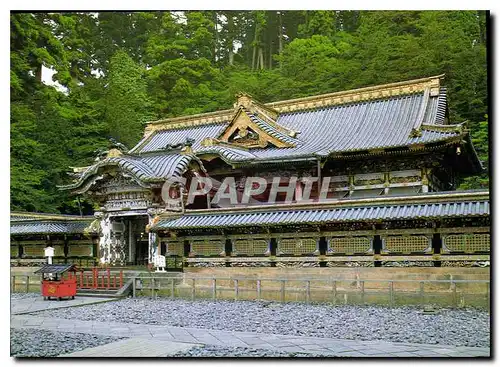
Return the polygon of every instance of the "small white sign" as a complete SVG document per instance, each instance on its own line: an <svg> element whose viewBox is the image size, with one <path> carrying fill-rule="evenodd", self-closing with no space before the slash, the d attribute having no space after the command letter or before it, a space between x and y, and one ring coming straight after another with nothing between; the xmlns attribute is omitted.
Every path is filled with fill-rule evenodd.
<svg viewBox="0 0 500 367"><path fill-rule="evenodd" d="M49 246L45 248L45 257L53 257L54 255L54 248Z"/></svg>
<svg viewBox="0 0 500 367"><path fill-rule="evenodd" d="M165 272L166 263L166 259L165 256L161 255L158 255L154 257L153 262L155 267L157 268L155 272Z"/></svg>
<svg viewBox="0 0 500 367"><path fill-rule="evenodd" d="M164 268L166 265L166 260L165 256L161 255L159 255L158 258L158 267Z"/></svg>

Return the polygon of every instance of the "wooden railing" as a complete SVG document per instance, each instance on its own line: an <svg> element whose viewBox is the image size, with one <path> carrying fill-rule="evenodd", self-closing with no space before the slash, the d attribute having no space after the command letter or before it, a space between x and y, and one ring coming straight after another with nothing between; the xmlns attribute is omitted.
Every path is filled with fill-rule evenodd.
<svg viewBox="0 0 500 367"><path fill-rule="evenodd" d="M144 295L154 297L161 296L194 300L200 298L246 300L263 300L283 302L294 301L310 303L315 302L326 302L336 304L386 304L391 306L413 304L438 304L455 307L475 306L489 308L490 300L490 280L465 280L453 279L447 280L383 279L363 279L305 278L281 279L257 277L198 277L186 273L181 276L163 276L150 274L133 277L133 296Z"/></svg>
<svg viewBox="0 0 500 367"><path fill-rule="evenodd" d="M63 279L76 278L77 286L78 289L120 289L124 283L123 271L113 272L108 268L97 268L95 267L90 270L82 270L74 273L67 273L63 275ZM11 292L19 292L17 291L27 292L34 291L36 285L38 291L41 283L41 275L30 273L17 273L11 275Z"/></svg>

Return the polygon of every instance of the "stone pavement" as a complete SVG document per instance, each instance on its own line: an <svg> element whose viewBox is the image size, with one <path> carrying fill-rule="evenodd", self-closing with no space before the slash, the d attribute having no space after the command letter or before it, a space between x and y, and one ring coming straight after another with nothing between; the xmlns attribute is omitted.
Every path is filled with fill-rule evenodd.
<svg viewBox="0 0 500 367"><path fill-rule="evenodd" d="M64 355L60 355L59 357L115 357L167 357L179 352L189 351L189 349L202 345L196 344L171 342L160 340L141 338L130 338L127 339L79 351Z"/></svg>
<svg viewBox="0 0 500 367"><path fill-rule="evenodd" d="M88 321L26 315L11 315L11 328L32 328L64 332L74 332L112 336L121 336L135 339L140 337L141 343L152 344L148 348L148 356L156 355L166 356L170 354L167 350L174 343L188 343L187 347L191 348L195 344L204 344L231 347L259 348L293 352L312 353L335 357L490 357L490 348L466 347L404 343L397 343L382 341L365 341L282 335L202 329L116 322ZM132 350L127 342L116 342L121 344L112 343L107 346L113 349L113 344L118 345L116 353L123 357L125 353L131 353L138 357L143 355L139 347ZM90 353L88 356L95 356L106 357L110 356L105 346L100 349L92 348L79 352L79 356L87 355L81 353Z"/></svg>
<svg viewBox="0 0 500 367"><path fill-rule="evenodd" d="M67 307L78 306L111 301L115 301L117 299L112 298L90 297L78 296L73 299L64 299L60 301L53 299L44 301L42 296L38 297L33 297L11 300L11 314L23 314L50 309L64 308Z"/></svg>

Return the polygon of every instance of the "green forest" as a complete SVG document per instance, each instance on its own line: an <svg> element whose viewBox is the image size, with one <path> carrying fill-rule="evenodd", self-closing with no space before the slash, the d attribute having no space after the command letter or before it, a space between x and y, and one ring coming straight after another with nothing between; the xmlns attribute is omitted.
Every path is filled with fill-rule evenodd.
<svg viewBox="0 0 500 367"><path fill-rule="evenodd" d="M145 122L162 118L213 111L232 107L236 92L245 91L264 103L446 73L451 123L460 123L466 121L478 154L486 169L483 174L463 180L460 189L488 188L487 43L486 25L488 13L481 11L224 11L53 13L10 13L11 210L79 214L78 199L58 190L57 186L69 183L69 168L93 163L96 150L107 147L111 137L132 148L141 138ZM53 77L63 88L46 85L41 78L44 68L54 70ZM92 212L92 205L82 199L81 205L86 213Z"/></svg>

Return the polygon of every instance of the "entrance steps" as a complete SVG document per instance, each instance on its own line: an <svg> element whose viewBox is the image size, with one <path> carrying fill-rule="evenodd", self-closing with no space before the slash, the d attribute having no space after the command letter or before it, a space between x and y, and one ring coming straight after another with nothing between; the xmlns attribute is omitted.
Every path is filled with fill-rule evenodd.
<svg viewBox="0 0 500 367"><path fill-rule="evenodd" d="M106 297L113 298L122 298L127 296L123 293L119 293L119 289L78 289L77 292L76 296L95 297L108 298Z"/></svg>

